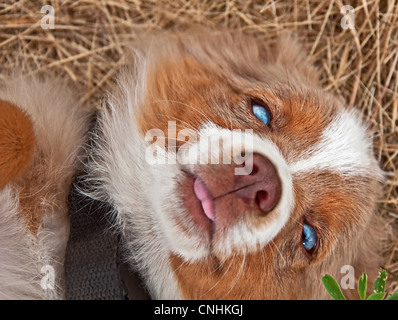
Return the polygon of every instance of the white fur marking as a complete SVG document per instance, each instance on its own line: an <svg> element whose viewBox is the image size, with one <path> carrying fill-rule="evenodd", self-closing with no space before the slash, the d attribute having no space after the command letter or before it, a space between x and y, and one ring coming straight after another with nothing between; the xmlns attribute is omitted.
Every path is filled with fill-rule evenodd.
<svg viewBox="0 0 398 320"><path fill-rule="evenodd" d="M369 174L369 168L373 168L377 165L371 154L372 146L371 141L366 133L366 128L362 125L358 116L355 112L345 110L336 117L325 130L319 143L305 152L303 159L291 164L290 167L292 174L311 171L315 169L322 170L331 170L346 176L362 174L363 175Z"/></svg>

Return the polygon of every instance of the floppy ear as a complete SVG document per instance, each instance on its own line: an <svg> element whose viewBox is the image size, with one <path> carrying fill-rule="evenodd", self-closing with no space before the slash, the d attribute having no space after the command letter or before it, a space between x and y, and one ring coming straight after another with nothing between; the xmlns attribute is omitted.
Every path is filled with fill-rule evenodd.
<svg viewBox="0 0 398 320"><path fill-rule="evenodd" d="M0 190L8 183L11 181L26 169L33 154L35 145L34 133L32 124L28 116L19 108L9 102L0 100Z"/></svg>

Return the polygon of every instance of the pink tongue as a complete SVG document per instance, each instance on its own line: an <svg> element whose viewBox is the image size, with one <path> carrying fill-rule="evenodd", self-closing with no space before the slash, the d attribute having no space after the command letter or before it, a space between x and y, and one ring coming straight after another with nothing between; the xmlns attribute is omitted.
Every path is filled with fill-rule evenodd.
<svg viewBox="0 0 398 320"><path fill-rule="evenodd" d="M210 220L214 221L214 212L213 201L211 196L207 188L204 183L200 178L196 178L194 184L194 190L195 194L197 197L201 202L203 210L206 215Z"/></svg>

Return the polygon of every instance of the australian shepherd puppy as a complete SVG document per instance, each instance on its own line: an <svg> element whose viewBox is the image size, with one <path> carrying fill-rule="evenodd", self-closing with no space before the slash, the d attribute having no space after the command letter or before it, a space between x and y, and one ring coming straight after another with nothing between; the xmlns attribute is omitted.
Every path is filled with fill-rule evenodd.
<svg viewBox="0 0 398 320"><path fill-rule="evenodd" d="M271 44L267 41L238 33L200 31L143 38L126 51L129 61L117 79L116 89L107 95L100 110L86 169L96 188L84 191L94 198L110 203L116 211L118 229L122 234L128 262L141 276L150 295L155 299L320 299L328 297L320 278L326 273L340 279L342 267L350 265L358 278L365 271L372 279L382 263L380 252L382 223L376 214L376 204L381 192L382 173L373 155L371 136L358 113L346 107L341 100L320 88L316 69L308 63L302 49L293 38L286 37ZM7 84L0 92L0 297L23 298L63 298L62 268L69 226L66 200L72 177L76 171L78 150L84 144L87 118L71 92L59 84L24 80ZM55 269L56 289L52 296L43 296L42 283L43 267L50 265ZM356 290L348 289L343 293L348 297L356 298Z"/></svg>
<svg viewBox="0 0 398 320"><path fill-rule="evenodd" d="M341 100L320 88L316 69L308 63L302 49L292 37L285 37L272 45L266 41L236 33L189 32L140 40L130 51L131 61L118 77L117 90L108 96L98 118L98 137L88 169L93 179L99 182L93 196L114 205L127 248L131 266L140 273L152 298L163 299L316 299L328 297L320 279L326 272L340 280L342 267L350 265L358 278L365 270L372 279L380 267L380 232L382 224L376 215L376 203L381 191L382 173L373 155L371 136L357 111L347 108ZM355 297L355 289L345 291L346 297Z"/></svg>

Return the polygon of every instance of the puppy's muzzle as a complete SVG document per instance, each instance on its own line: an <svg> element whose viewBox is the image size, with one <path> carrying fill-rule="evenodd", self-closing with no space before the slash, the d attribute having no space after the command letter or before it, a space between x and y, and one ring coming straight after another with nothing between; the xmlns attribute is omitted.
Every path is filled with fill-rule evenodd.
<svg viewBox="0 0 398 320"><path fill-rule="evenodd" d="M235 185L234 183L235 196L240 198L249 206L255 206L261 211L259 212L267 213L273 210L278 203L281 197L281 183L274 166L268 159L258 154L255 154L246 160L246 164L245 165L253 169L251 171L248 175L235 175Z"/></svg>

